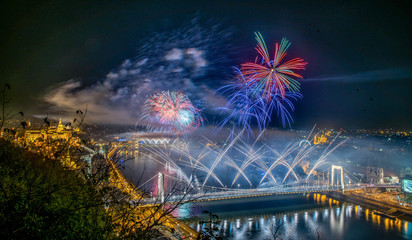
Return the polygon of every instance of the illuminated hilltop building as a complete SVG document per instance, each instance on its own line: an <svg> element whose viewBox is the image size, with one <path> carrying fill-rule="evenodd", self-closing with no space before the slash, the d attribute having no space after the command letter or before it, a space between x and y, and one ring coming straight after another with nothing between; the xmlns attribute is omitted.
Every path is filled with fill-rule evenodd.
<svg viewBox="0 0 412 240"><path fill-rule="evenodd" d="M52 126L39 129L31 129L25 130L23 139L21 139L21 143L25 145L29 150L40 153L44 154L46 156L53 158L55 157L55 153L63 148L67 147L67 152L70 147L74 146L78 146L80 142L79 138L72 135L77 129L73 129L69 126L64 126L60 119L57 126Z"/></svg>
<svg viewBox="0 0 412 240"><path fill-rule="evenodd" d="M26 143L31 143L42 142L50 140L62 140L67 141L71 139L72 137L73 130L71 127L63 125L60 118L58 125L56 126L51 126L47 128L37 129L26 130L25 133L25 139Z"/></svg>

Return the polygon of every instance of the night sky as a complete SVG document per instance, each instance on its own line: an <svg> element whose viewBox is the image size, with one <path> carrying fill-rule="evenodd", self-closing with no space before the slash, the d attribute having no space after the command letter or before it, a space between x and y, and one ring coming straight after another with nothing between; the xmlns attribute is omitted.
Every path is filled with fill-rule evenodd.
<svg viewBox="0 0 412 240"><path fill-rule="evenodd" d="M197 16L206 33L215 24L220 24L220 33L207 35L207 51L213 52L213 58L206 59L212 70L200 77L189 75L196 86L203 85L209 93L230 79L232 66L238 66L245 61L254 61L255 47L254 31L261 31L272 53L273 43L285 37L292 42L287 58L301 57L309 63L304 71L299 71L305 77L301 82L301 92L305 98L295 103L294 128L309 128L317 123L319 127L342 128L387 128L412 129L411 93L412 89L412 20L409 9L400 1L327 1L223 1L165 1L32 1L8 1L0 10L2 37L0 41L2 82L10 83L13 91L15 109L34 115L52 113L56 116L69 112L63 106L71 106L69 98L52 98L63 102L57 108L44 101L71 79L83 83L76 88L92 88L94 95L107 74L120 66L125 59L139 60L141 48L155 34L170 36L175 29L181 28ZM271 127L280 127L279 121L274 117ZM91 108L102 102L88 103ZM211 120L213 115L207 112L206 117ZM137 114L126 119L138 118ZM84 90L81 96L87 95ZM110 117L108 112L104 118Z"/></svg>

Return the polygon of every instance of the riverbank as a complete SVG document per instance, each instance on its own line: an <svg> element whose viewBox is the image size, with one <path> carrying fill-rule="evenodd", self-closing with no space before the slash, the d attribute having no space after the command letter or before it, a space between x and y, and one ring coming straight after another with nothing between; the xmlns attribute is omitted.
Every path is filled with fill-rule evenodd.
<svg viewBox="0 0 412 240"><path fill-rule="evenodd" d="M381 215L388 218L399 219L405 220L411 222L412 220L412 208L402 206L393 201L389 195L385 194L376 194L374 195L368 194L362 190L355 191L345 191L344 193L340 192L333 192L327 195L329 197L340 201L349 202L373 209L375 214Z"/></svg>

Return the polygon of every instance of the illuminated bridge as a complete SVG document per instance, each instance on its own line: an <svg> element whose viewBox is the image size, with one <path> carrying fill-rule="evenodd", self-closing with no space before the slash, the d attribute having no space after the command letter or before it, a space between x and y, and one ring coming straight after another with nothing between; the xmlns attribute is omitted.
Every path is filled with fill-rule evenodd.
<svg viewBox="0 0 412 240"><path fill-rule="evenodd" d="M329 181L318 181L310 179L299 179L294 183L286 183L280 182L272 187L260 187L247 189L234 186L230 188L205 185L205 180L203 184L198 182L195 176L188 176L178 165L175 160L171 158L169 153L162 150L162 148L157 147L147 150L152 154L163 158L166 171L160 172L154 175L148 180L136 187L139 189L151 189L150 196L145 197L144 204L174 203L178 202L211 201L228 199L254 197L274 195L276 197L281 197L286 195L295 196L312 193L340 191L362 188L359 184L350 184L345 180L343 166L332 165L327 169L329 172ZM281 165L289 168L288 174L294 175L297 178L293 168L297 163L289 165L283 160L285 156L281 155L272 166L268 167L265 177L271 176L271 170ZM140 144L135 141L119 143L117 146L113 146L110 152L114 154L116 151L121 155L128 149L133 149ZM151 144L167 145L172 143L166 141L158 141L161 139L153 138ZM327 153L323 155L311 171L311 174L317 166L324 164L324 160L329 152L324 151ZM176 189L169 189L172 182L180 184L181 188L176 191ZM199 160L192 159L190 164L197 165L199 167L204 167ZM241 168L244 166L236 168L238 175L245 175ZM208 169L205 168L211 177L215 177L212 168ZM224 159L226 151L219 153L217 158ZM253 155L248 163L249 164L258 158ZM173 174L169 175L163 172L167 172L172 169ZM302 147L310 145L305 143ZM152 190L157 184L157 189ZM214 162L218 165L218 160Z"/></svg>
<svg viewBox="0 0 412 240"><path fill-rule="evenodd" d="M170 203L183 202L192 202L213 201L231 199L266 196L273 196L276 198L280 198L303 195L314 193L324 193L340 191L360 189L365 186L359 184L345 185L344 186L343 181L326 185L320 185L315 183L302 183L284 184L266 188L242 189L224 188L205 186L197 188L198 192L193 194L185 194L175 195L177 194L166 196L164 186L163 182L165 175L159 172L158 177L158 195L155 197L146 198L143 203L148 204L154 204L160 202Z"/></svg>

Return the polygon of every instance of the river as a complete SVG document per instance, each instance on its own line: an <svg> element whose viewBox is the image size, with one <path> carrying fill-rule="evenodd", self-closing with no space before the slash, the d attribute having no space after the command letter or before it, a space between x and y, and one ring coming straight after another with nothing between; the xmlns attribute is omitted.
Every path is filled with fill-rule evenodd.
<svg viewBox="0 0 412 240"><path fill-rule="evenodd" d="M208 202L196 203L191 203L177 210L174 214L185 221L196 230L201 231L208 224L198 224L202 220L208 220L207 214L202 214L202 211L206 210L218 216L221 223L216 226L220 229L214 232L225 239L249 239L253 240L268 239L274 239L273 235L277 227L282 224L277 233L280 239L330 239L337 240L344 239L359 240L371 239L375 240L384 239L412 239L412 223L405 221L385 218L373 213L371 209L364 208L358 205L330 200L320 197L313 197L313 195L295 196L288 199L277 199L273 196Z"/></svg>

